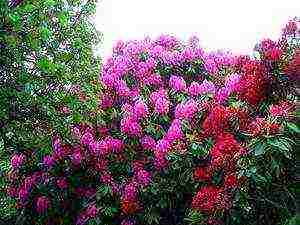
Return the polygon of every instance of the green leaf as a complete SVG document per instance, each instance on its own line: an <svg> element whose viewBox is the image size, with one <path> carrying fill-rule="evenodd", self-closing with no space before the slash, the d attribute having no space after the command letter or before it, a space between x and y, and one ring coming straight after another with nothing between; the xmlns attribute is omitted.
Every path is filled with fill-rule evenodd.
<svg viewBox="0 0 300 225"><path fill-rule="evenodd" d="M43 26L43 27L40 28L40 34L43 41L47 41L50 37L51 36L51 32L48 28Z"/></svg>
<svg viewBox="0 0 300 225"><path fill-rule="evenodd" d="M45 0L45 4L47 7L51 7L55 5L55 0Z"/></svg>
<svg viewBox="0 0 300 225"><path fill-rule="evenodd" d="M45 72L48 72L50 64L50 61L45 57L41 58L40 60L38 60L37 64L40 69Z"/></svg>
<svg viewBox="0 0 300 225"><path fill-rule="evenodd" d="M257 143L253 149L254 149L254 155L257 156L263 155L266 151L266 144L264 143Z"/></svg>
<svg viewBox="0 0 300 225"><path fill-rule="evenodd" d="M268 144L273 147L274 150L278 150L286 156L284 157L291 159L291 153L292 147L290 143L289 142L293 143L293 141L288 139L282 138L271 138L273 139L268 139Z"/></svg>
<svg viewBox="0 0 300 225"><path fill-rule="evenodd" d="M15 14L10 14L9 17L11 21L14 26L18 26L20 23L21 19L19 15Z"/></svg>
<svg viewBox="0 0 300 225"><path fill-rule="evenodd" d="M58 16L59 22L62 27L66 27L68 25L69 19L69 15L68 17L67 13L63 13Z"/></svg>
<svg viewBox="0 0 300 225"><path fill-rule="evenodd" d="M286 122L288 123L286 124L288 129L292 132L294 133L298 133L296 134L300 133L300 129L299 128L296 124L290 122Z"/></svg>
<svg viewBox="0 0 300 225"><path fill-rule="evenodd" d="M201 212L195 210L191 210L186 218L184 218L184 221L191 225L202 225L204 223L204 219L202 214L201 213Z"/></svg>

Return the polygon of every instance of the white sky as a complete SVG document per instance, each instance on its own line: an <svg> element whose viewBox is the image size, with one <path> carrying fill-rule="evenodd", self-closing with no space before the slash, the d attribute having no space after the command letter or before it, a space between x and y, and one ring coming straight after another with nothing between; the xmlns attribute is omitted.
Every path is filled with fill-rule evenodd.
<svg viewBox="0 0 300 225"><path fill-rule="evenodd" d="M279 36L282 26L286 23L288 19L300 15L300 0L100 0L97 10L96 21L97 28L104 33L104 38L102 46L101 53L104 57L110 54L113 43L118 40L140 39L147 35L154 38L163 33L173 34L185 40L192 35L196 34L199 37L201 45L206 49L210 50L223 49L229 49L236 53L251 53L254 46L257 41L264 37L275 39Z"/></svg>

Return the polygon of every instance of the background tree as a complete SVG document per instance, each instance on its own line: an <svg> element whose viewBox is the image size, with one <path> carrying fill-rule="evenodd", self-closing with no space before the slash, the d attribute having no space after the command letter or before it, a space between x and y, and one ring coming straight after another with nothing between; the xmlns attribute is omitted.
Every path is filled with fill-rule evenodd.
<svg viewBox="0 0 300 225"><path fill-rule="evenodd" d="M100 58L95 55L93 50L100 43L101 33L97 31L91 17L95 13L97 0L32 0L14 1L0 0L0 49L1 53L0 66L0 150L1 194L1 198L0 217L3 218L10 213L12 203L5 196L4 191L6 187L6 182L3 175L9 170L9 156L14 152L22 152L26 155L33 151L38 150L41 155L51 151L51 137L57 133L67 138L69 133L69 125L81 121L97 121L99 81L97 82L100 65Z"/></svg>

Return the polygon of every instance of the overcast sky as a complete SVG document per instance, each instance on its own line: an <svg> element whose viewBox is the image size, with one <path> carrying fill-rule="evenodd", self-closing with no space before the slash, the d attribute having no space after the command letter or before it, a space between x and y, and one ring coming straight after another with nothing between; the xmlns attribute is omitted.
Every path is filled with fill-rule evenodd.
<svg viewBox="0 0 300 225"><path fill-rule="evenodd" d="M200 38L200 42L203 47L209 50L222 49L229 49L236 53L250 53L258 40L264 37L268 37L275 40L279 35L281 29L288 19L300 15L300 0L101 0L97 8L96 23L98 29L104 33L104 38L101 52L104 57L110 54L111 48L114 42L120 39L124 40L131 39L140 39L147 35L155 37L162 33L173 34L185 40L192 35L196 35Z"/></svg>

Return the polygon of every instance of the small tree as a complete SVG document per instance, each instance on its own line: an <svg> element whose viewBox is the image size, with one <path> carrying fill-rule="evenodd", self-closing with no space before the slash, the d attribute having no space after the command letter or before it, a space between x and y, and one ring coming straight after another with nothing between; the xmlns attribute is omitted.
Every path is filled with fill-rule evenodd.
<svg viewBox="0 0 300 225"><path fill-rule="evenodd" d="M93 48L101 41L101 33L96 30L91 17L95 12L97 0L34 0L12 1L0 0L0 47L1 51L0 70L0 155L5 159L1 161L0 169L3 173L9 169L8 157L13 152L30 152L38 149L41 155L51 151L51 137L56 132L63 136L68 137L69 125L81 121L94 121L97 116L99 85L97 81L100 68L100 58L94 55ZM1 188L5 188L5 182L1 179ZM1 210L9 207L0 206ZM0 216L4 212L0 210Z"/></svg>

